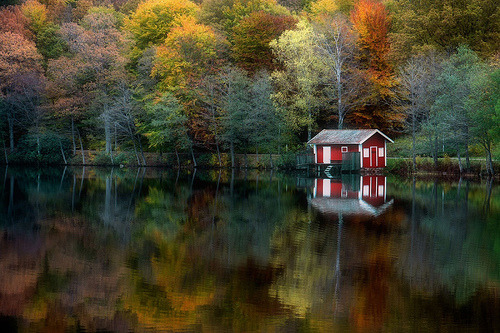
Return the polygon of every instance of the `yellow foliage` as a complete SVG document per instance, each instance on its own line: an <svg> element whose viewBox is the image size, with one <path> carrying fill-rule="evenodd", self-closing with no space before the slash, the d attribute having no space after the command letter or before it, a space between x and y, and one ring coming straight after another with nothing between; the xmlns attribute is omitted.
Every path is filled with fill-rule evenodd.
<svg viewBox="0 0 500 333"><path fill-rule="evenodd" d="M21 5L21 10L23 14L27 19L29 23L30 30L34 32L35 34L41 30L48 22L47 11L48 13L46 6L42 4L36 0L29 0Z"/></svg>
<svg viewBox="0 0 500 333"><path fill-rule="evenodd" d="M180 26L173 28L163 44L157 48L156 57L153 69L151 74L161 78L161 86L166 89L183 88L189 84L188 79L196 77L204 71L208 70L209 64L216 58L218 41L216 34L210 27L205 25L196 23L195 19L191 17L184 17L181 22Z"/></svg>
<svg viewBox="0 0 500 333"><path fill-rule="evenodd" d="M317 0L311 4L311 13L313 17L317 17L325 15L332 15L336 13L339 9L339 7L336 2L337 1L331 0Z"/></svg>
<svg viewBox="0 0 500 333"><path fill-rule="evenodd" d="M144 49L150 46L159 44L164 41L173 27L180 25L183 19L187 16L194 17L200 8L196 4L188 0L149 0L139 4L136 11L129 18L125 20L125 28L133 34L139 49Z"/></svg>

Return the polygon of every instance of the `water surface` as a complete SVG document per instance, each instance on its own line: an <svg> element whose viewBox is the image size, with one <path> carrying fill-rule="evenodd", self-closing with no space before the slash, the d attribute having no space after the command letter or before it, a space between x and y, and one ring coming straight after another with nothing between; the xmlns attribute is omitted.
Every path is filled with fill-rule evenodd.
<svg viewBox="0 0 500 333"><path fill-rule="evenodd" d="M29 169L0 167L0 327L5 331L100 331L249 332L254 331L305 332L369 330L374 331L454 331L500 330L500 189L489 182L418 181L380 176L345 176L339 179L317 179L294 175L271 173L216 171L181 172L156 169Z"/></svg>

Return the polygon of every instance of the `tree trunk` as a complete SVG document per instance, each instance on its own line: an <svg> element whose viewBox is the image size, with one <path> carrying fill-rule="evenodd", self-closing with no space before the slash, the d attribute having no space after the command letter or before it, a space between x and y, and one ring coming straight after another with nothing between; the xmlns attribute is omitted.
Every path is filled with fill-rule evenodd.
<svg viewBox="0 0 500 333"><path fill-rule="evenodd" d="M9 137L10 151L11 153L15 149L14 142L14 122L12 118L8 116Z"/></svg>
<svg viewBox="0 0 500 333"><path fill-rule="evenodd" d="M468 143L466 143L465 147L466 151L465 149L466 159L466 167L468 171L470 168L470 162L469 147Z"/></svg>
<svg viewBox="0 0 500 333"><path fill-rule="evenodd" d="M176 147L175 152L177 160L177 164L179 170L180 168L180 160L177 148Z"/></svg>
<svg viewBox="0 0 500 333"><path fill-rule="evenodd" d="M9 164L8 157L7 149L5 143L6 142L2 139L4 149L4 153L6 165L8 165Z"/></svg>
<svg viewBox="0 0 500 333"><path fill-rule="evenodd" d="M117 125L115 121L114 126L114 148L116 152L118 147L117 142Z"/></svg>
<svg viewBox="0 0 500 333"><path fill-rule="evenodd" d="M106 154L111 154L112 147L111 128L111 124L108 113L106 110L104 113L104 120L105 140L105 150Z"/></svg>
<svg viewBox="0 0 500 333"><path fill-rule="evenodd" d="M233 141L231 141L230 146L231 162L231 166L234 170L235 166L235 158L234 145Z"/></svg>
<svg viewBox="0 0 500 333"><path fill-rule="evenodd" d="M269 151L270 164L270 168L272 169L274 168L273 163L272 153L270 152Z"/></svg>
<svg viewBox="0 0 500 333"><path fill-rule="evenodd" d="M245 169L248 169L248 158L247 154L248 155L246 151L245 152L245 156L244 154L245 162Z"/></svg>
<svg viewBox="0 0 500 333"><path fill-rule="evenodd" d="M39 158L41 155L41 150L40 137L38 132L37 135L37 153Z"/></svg>
<svg viewBox="0 0 500 333"><path fill-rule="evenodd" d="M219 145L217 140L216 139L216 144L217 154L218 158L219 168L222 168L222 163L220 151Z"/></svg>
<svg viewBox="0 0 500 333"><path fill-rule="evenodd" d="M76 146L75 133L74 122L74 118L72 114L71 119L71 132L72 136L73 150L73 155L76 155Z"/></svg>
<svg viewBox="0 0 500 333"><path fill-rule="evenodd" d="M312 115L310 110L308 110L308 116L309 120L308 129L308 141L312 140L311 139L312 130L311 125L312 119Z"/></svg>
<svg viewBox="0 0 500 333"><path fill-rule="evenodd" d="M463 172L463 168L461 160L460 152L458 148L457 150L457 155L459 166L459 170L460 176Z"/></svg>
<svg viewBox="0 0 500 333"><path fill-rule="evenodd" d="M140 151L143 162L143 166L146 166L147 164L144 153L142 146L142 144L141 139L139 134L138 133L137 138L139 147L139 151Z"/></svg>
<svg viewBox="0 0 500 333"><path fill-rule="evenodd" d="M465 132L465 146L466 162L466 166L467 170L470 170L470 164L469 147L469 129L466 125Z"/></svg>
<svg viewBox="0 0 500 333"><path fill-rule="evenodd" d="M258 145L256 148L256 168L259 168L258 163L259 165L259 160Z"/></svg>
<svg viewBox="0 0 500 333"><path fill-rule="evenodd" d="M433 154L434 166L437 170L438 164L438 138L436 135L434 139L433 150Z"/></svg>
<svg viewBox="0 0 500 333"><path fill-rule="evenodd" d="M83 145L79 130L77 128L77 132L79 139L80 144L82 159L82 165L85 165L85 157L84 152Z"/></svg>
<svg viewBox="0 0 500 333"><path fill-rule="evenodd" d="M415 117L416 119L415 111L413 111L412 114L412 163L413 171L417 170L416 169L416 154L415 150L416 140L416 128L415 130L416 124L415 125L416 120Z"/></svg>
<svg viewBox="0 0 500 333"><path fill-rule="evenodd" d="M64 150L62 145L62 141L59 139L61 153L65 164L66 165L68 164L65 156Z"/></svg>
<svg viewBox="0 0 500 333"><path fill-rule="evenodd" d="M494 170L492 160L491 148L491 144L488 142L487 146L486 144L487 151L487 155L488 173L490 177L494 176Z"/></svg>
<svg viewBox="0 0 500 333"><path fill-rule="evenodd" d="M197 164L196 159L194 153L193 147L191 145L191 153L193 161L194 167L195 168L197 168Z"/></svg>
<svg viewBox="0 0 500 333"><path fill-rule="evenodd" d="M135 156L136 154L136 158L137 160L138 166L141 166L141 163L137 149L135 140L136 139L132 138L133 145Z"/></svg>

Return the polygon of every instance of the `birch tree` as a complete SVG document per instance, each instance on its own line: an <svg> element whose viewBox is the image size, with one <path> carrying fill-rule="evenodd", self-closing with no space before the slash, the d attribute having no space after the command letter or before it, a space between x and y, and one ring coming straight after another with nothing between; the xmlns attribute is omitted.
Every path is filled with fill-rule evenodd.
<svg viewBox="0 0 500 333"><path fill-rule="evenodd" d="M342 129L344 124L345 117L351 109L359 104L361 100L359 96L363 89L363 81L357 70L354 57L355 53L355 38L351 31L353 31L346 19L340 15L323 19L321 24L316 25L315 39L323 62L328 71L329 84L334 87L331 95L336 105L336 112L338 116L338 129Z"/></svg>

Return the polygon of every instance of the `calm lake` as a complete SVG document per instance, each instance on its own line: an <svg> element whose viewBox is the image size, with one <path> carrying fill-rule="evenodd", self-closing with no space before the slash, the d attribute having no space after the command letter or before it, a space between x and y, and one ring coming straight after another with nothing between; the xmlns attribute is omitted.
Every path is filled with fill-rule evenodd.
<svg viewBox="0 0 500 333"><path fill-rule="evenodd" d="M318 332L363 330L378 331L500 331L500 188L485 182L416 181L392 177L348 175L338 179L316 179L292 174L222 170L188 172L154 169L33 169L0 167L0 328L4 331L80 332L85 331L290 332Z"/></svg>

